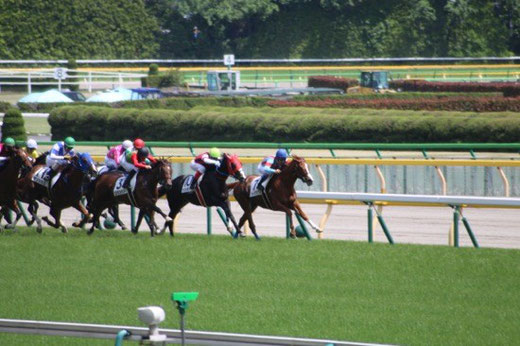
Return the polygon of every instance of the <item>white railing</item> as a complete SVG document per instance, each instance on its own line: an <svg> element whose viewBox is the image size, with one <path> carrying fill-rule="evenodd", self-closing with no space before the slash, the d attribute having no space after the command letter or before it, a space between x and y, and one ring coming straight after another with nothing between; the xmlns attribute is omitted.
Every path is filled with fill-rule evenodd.
<svg viewBox="0 0 520 346"><path fill-rule="evenodd" d="M0 332L7 332L23 334L33 334L77 337L111 339L115 339L119 331L126 330L131 334L125 340L139 341L146 340L149 334L149 328L128 326L74 323L28 320L6 319L0 319ZM251 346L260 345L300 345L304 346L317 345L341 345L364 346L381 345L377 344L317 339L311 339L257 335L196 331L186 330L185 334L186 344L211 345L253 345ZM159 329L159 333L167 336L165 343L180 343L181 339L181 331L176 329Z"/></svg>
<svg viewBox="0 0 520 346"><path fill-rule="evenodd" d="M121 87L130 85L134 87L140 86L140 78L146 76L146 74L134 73L110 72L74 70L67 70L68 75L66 79L60 80L54 79L54 69L40 69L42 70L28 71L4 70L0 70L0 88L5 85L26 85L28 93L32 93L32 86L41 85L54 85L61 90L61 85L82 85L81 89L87 89L90 93L94 89L101 89L112 88L116 86ZM74 72L74 75L69 74Z"/></svg>

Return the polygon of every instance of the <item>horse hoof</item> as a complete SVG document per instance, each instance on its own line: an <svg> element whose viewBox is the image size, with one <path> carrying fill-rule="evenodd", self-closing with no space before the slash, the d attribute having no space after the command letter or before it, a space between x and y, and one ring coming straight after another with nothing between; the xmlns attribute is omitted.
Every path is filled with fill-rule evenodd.
<svg viewBox="0 0 520 346"><path fill-rule="evenodd" d="M62 233L68 233L68 229L64 226L61 226L61 229Z"/></svg>
<svg viewBox="0 0 520 346"><path fill-rule="evenodd" d="M318 228L315 229L316 233L323 233L323 230Z"/></svg>
<svg viewBox="0 0 520 346"><path fill-rule="evenodd" d="M91 234L95 231L92 229L90 229L87 231L87 235L93 235Z"/></svg>
<svg viewBox="0 0 520 346"><path fill-rule="evenodd" d="M5 229L14 229L15 226L12 224L6 224Z"/></svg>
<svg viewBox="0 0 520 346"><path fill-rule="evenodd" d="M241 238L245 238L246 236L246 234L242 232L240 232L239 235Z"/></svg>
<svg viewBox="0 0 520 346"><path fill-rule="evenodd" d="M126 225L122 225L121 228L123 230L127 230L127 229Z"/></svg>
<svg viewBox="0 0 520 346"><path fill-rule="evenodd" d="M42 231L42 227L41 226L36 228L37 233L40 233L41 235Z"/></svg>
<svg viewBox="0 0 520 346"><path fill-rule="evenodd" d="M131 229L131 233L133 234L137 234L139 232L137 230L133 229Z"/></svg>
<svg viewBox="0 0 520 346"><path fill-rule="evenodd" d="M80 223L82 222L79 221L77 222L72 223L72 226L75 227L80 227Z"/></svg>

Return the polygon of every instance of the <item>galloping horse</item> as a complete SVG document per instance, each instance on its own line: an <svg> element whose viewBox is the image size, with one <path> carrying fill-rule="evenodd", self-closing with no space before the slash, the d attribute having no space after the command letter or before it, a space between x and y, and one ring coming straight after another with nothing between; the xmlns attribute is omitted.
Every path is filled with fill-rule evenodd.
<svg viewBox="0 0 520 346"><path fill-rule="evenodd" d="M296 199L296 193L294 186L297 179L300 179L308 185L312 185L313 179L303 158L293 155L291 161L282 169L281 173L273 176L269 182L266 189L267 202L261 194L254 197L250 197L251 186L253 181L259 176L248 176L244 182L228 185L235 188L233 190L234 196L245 213L240 219L238 227L241 228L247 219L252 232L257 240L259 239L253 219L252 214L258 206L267 209L285 212L290 221L291 237L296 236L292 218L292 211L297 212L304 220L308 222L313 229L320 233L319 228L313 223L303 211L299 203Z"/></svg>
<svg viewBox="0 0 520 346"><path fill-rule="evenodd" d="M6 227L10 228L14 228L19 218L22 215L16 203L16 190L17 180L21 169L26 167L30 168L32 165L25 151L17 148L13 148L10 154L8 162L0 170L0 206L2 210L0 213L0 222L4 214L3 212L7 212L7 208L13 210L18 215L15 221L10 220L7 222L13 222Z"/></svg>
<svg viewBox="0 0 520 346"><path fill-rule="evenodd" d="M97 173L94 162L89 153L79 153L70 159L70 163L64 168L59 177L55 176L55 183L50 187L42 185L33 181L33 177L46 165L38 158L37 163L27 175L19 179L18 184L18 195L21 200L29 204L29 211L34 219L37 223L37 231L41 232L42 228L41 221L37 215L38 201L48 204L50 208L50 214L56 220L52 223L47 216L42 218L47 224L55 228L61 228L63 233L68 232L67 228L61 221L61 211L69 207L73 207L82 213L85 219L89 219L89 214L80 201L84 193L83 188L84 183L87 178ZM78 226L78 223L74 223L73 226Z"/></svg>
<svg viewBox="0 0 520 346"><path fill-rule="evenodd" d="M199 186L200 190L199 198L197 191L182 192L183 186L188 186L190 180L186 181L189 176L180 175L173 180L173 185L171 190L167 191L160 189L159 193L161 196L166 193L170 211L169 215L175 222L175 218L184 206L189 203L201 206L216 206L222 208L226 214L227 220L232 222L237 231L239 230L238 226L234 217L231 212L228 197L228 189L226 185L226 180L230 175L240 181L244 180L245 176L242 169L242 164L236 155L231 155L224 153L220 168L209 168L201 179ZM170 233L173 237L173 222L169 228ZM228 223L227 230L232 234L233 232L231 226Z"/></svg>
<svg viewBox="0 0 520 346"><path fill-rule="evenodd" d="M89 201L89 209L93 216L93 224L87 234L91 234L99 223L99 218L101 214L105 209L110 208L122 203L127 204L133 204L140 209L138 219L135 228L131 231L136 234L144 215L148 215L150 219L151 231L153 237L156 230L154 226L154 216L153 211L157 212L166 219L166 226L173 221L156 205L158 197L157 186L160 181L165 181L164 187L167 191L172 184L171 178L172 172L170 163L166 160L157 160L150 170L142 170L137 174L135 186L133 193L133 203L127 193L116 196L114 196L114 189L118 181L122 183L121 177L125 177L121 171L111 171L101 175L97 179L94 183L92 194ZM84 219L80 225L84 224L87 221Z"/></svg>

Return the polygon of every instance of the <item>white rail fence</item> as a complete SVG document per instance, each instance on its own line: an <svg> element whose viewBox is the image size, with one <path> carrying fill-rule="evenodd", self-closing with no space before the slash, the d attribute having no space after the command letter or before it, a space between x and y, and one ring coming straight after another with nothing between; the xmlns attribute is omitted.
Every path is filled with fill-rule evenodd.
<svg viewBox="0 0 520 346"><path fill-rule="evenodd" d="M141 85L140 78L146 76L146 74L134 73L110 72L74 70L66 70L68 76L64 79L55 79L55 69L43 69L35 71L0 70L0 91L3 86L27 86L27 92L31 94L33 86L44 85L54 85L60 90L63 85L79 85L81 89L87 89L89 93L94 89L102 89L127 86L138 87Z"/></svg>
<svg viewBox="0 0 520 346"><path fill-rule="evenodd" d="M41 335L109 339L116 339L117 334L121 331L125 330L131 334L124 339L126 340L137 341L146 341L149 334L149 328L139 327L112 325L90 324L12 319L0 319L0 332L5 332L23 334L37 334ZM293 345L309 346L314 345L330 345L373 346L381 344L364 343L318 339L311 339L269 336L197 331L186 330L185 334L186 344L209 345L251 346L260 345L270 345L274 346ZM176 329L159 329L159 333L167 336L165 343L181 343L181 331Z"/></svg>

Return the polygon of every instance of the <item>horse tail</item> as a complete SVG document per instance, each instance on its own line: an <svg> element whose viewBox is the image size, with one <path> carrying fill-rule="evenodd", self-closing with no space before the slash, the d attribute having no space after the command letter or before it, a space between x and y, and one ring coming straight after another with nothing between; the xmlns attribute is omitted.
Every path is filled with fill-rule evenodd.
<svg viewBox="0 0 520 346"><path fill-rule="evenodd" d="M234 189L240 182L236 182L228 184L226 186L228 190Z"/></svg>

